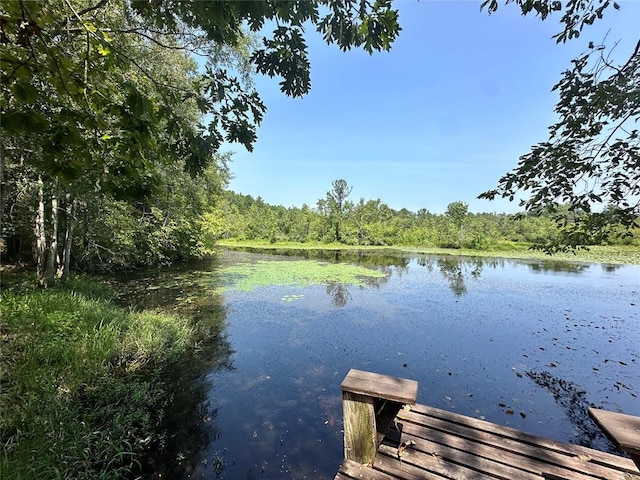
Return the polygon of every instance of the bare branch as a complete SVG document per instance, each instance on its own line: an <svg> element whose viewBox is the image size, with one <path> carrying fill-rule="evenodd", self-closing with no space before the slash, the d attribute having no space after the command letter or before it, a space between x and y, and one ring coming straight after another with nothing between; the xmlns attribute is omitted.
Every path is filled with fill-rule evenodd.
<svg viewBox="0 0 640 480"><path fill-rule="evenodd" d="M98 3L92 6L86 8L77 13L78 16L81 16L85 14L100 8L106 5L109 1L110 0L100 0Z"/></svg>
<svg viewBox="0 0 640 480"><path fill-rule="evenodd" d="M210 56L194 48L189 48L185 46L171 45L166 44L147 34L143 32L138 29L134 28L134 29L115 31L118 33L125 33L136 34L145 38L151 41L162 48L181 51L186 51L202 57L208 58Z"/></svg>
<svg viewBox="0 0 640 480"><path fill-rule="evenodd" d="M625 65L620 68L620 74L626 70L634 59L636 57L640 54L640 41L639 39L632 54L629 58L625 64Z"/></svg>

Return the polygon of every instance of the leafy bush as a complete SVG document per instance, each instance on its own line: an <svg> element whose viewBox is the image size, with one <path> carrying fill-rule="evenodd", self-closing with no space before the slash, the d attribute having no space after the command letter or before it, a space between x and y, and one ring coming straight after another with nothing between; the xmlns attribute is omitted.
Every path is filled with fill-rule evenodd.
<svg viewBox="0 0 640 480"><path fill-rule="evenodd" d="M468 243L465 247L476 250L484 250L488 249L489 245L489 241L484 235L480 234L475 234Z"/></svg>

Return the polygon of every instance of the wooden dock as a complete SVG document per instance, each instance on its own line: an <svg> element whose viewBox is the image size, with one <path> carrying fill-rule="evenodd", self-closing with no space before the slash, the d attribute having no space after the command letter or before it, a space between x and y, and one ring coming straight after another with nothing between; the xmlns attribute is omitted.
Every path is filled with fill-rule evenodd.
<svg viewBox="0 0 640 480"><path fill-rule="evenodd" d="M412 405L403 398L402 403L394 420L389 423L389 427L377 425L374 414L374 426L378 432L376 442L377 450L371 462L350 458L353 440L347 437L347 427L354 422L346 418L352 407L345 407L345 458L334 480L396 480L439 479L462 480L498 479L511 480L640 480L640 470L631 459L580 446L555 441L481 420L419 404ZM351 401L355 390L362 396L368 395L365 390L372 392L376 399L373 403L375 409L385 402L383 388L371 388L372 381L383 376L352 370L343 383L343 397ZM640 439L640 418L624 416L624 434L637 449ZM354 375L359 382L371 375L368 388L354 388ZM404 389L405 384L395 383Z"/></svg>

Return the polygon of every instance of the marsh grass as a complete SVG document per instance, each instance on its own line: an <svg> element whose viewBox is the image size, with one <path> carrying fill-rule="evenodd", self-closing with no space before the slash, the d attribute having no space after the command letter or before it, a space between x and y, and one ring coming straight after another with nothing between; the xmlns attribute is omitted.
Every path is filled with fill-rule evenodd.
<svg viewBox="0 0 640 480"><path fill-rule="evenodd" d="M0 355L0 439L1 457L0 476L3 480L43 478L106 479L125 478L135 470L139 456L152 445L158 446L163 442L161 427L163 409L170 400L169 392L162 380L161 367L175 361L189 348L192 330L188 320L150 312L133 312L117 308L107 300L110 293L105 287L84 278L66 286L20 293L15 288L7 288L1 296L0 337L2 348Z"/></svg>

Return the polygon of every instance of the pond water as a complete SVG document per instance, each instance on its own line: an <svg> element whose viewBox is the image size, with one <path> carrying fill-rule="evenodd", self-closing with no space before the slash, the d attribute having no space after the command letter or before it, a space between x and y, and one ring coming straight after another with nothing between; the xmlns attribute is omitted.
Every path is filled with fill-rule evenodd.
<svg viewBox="0 0 640 480"><path fill-rule="evenodd" d="M220 270L230 265L301 257L226 251L214 260L128 279L131 293L121 299L125 303L193 315L204 333L199 355L177 366L170 379L177 387L171 422L172 435L162 461L156 461L151 469L165 478L294 479L332 479L342 459L342 419L340 383L351 367L419 381L418 402L565 441L611 451L611 446L589 419L585 409L591 405L640 416L640 267L574 263L362 253L308 252L303 255L321 261L355 263L383 272L384 278L368 279L364 285L262 286L250 291L218 287L230 284Z"/></svg>

